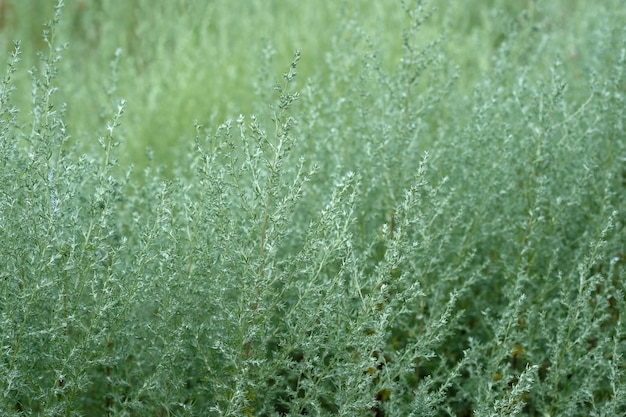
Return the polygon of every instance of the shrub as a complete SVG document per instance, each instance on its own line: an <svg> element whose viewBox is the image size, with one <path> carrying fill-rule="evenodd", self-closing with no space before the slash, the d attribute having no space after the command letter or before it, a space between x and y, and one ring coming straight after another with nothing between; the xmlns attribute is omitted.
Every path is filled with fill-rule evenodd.
<svg viewBox="0 0 626 417"><path fill-rule="evenodd" d="M121 56L114 59L106 103L113 103L97 133L97 146L71 137L67 109L58 99L58 73L66 47L55 39L63 3L44 32L45 52L31 72L31 112L20 117L13 82L19 68L20 46L17 42L0 89L0 263L0 350L0 409L4 415L199 415L494 416L619 415L626 412L625 336L622 318L626 264L624 119L626 36L608 2L593 13L579 11L580 27L594 24L598 29L581 41L581 56L558 55L561 32L553 27L548 6L533 3L533 15L499 20L504 29L480 78L450 63L450 37L421 38L430 10L420 2L403 2L404 24L396 66L380 59L379 46L354 19L334 38L324 75L299 82L300 51L276 86L256 115L234 117L216 127L195 123L195 136L182 144L169 176L155 162L140 173L119 162L127 102L117 97L116 82Z"/></svg>

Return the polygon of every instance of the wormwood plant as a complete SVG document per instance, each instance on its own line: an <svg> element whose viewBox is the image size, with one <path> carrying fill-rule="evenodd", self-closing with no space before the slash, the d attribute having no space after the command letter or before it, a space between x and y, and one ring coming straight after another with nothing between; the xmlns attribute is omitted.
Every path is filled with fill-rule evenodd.
<svg viewBox="0 0 626 417"><path fill-rule="evenodd" d="M402 3L406 25L399 40L403 54L392 71L381 61L377 41L353 20L336 36L328 56L328 78L298 79L299 51L258 114L231 119L215 128L197 123L176 176L168 181L154 165L134 175L117 164L126 102L116 97L114 72L106 123L82 138L69 138L66 109L57 98L57 72L66 46L54 39L62 5L44 32L46 51L31 71L32 97L28 125L19 121L13 82L21 51L17 43L0 88L0 413L9 416L37 415L278 416L317 415L372 416L614 416L626 413L625 336L623 322L625 269L624 128L626 36L609 7L588 18L600 28L585 41L595 46L581 62L527 45L559 44L547 21L538 20L536 32L512 20L483 80L467 95L456 86L464 71L449 64L443 51L446 37L424 40L420 35L429 11L420 1ZM584 66L591 76L581 80L575 68Z"/></svg>

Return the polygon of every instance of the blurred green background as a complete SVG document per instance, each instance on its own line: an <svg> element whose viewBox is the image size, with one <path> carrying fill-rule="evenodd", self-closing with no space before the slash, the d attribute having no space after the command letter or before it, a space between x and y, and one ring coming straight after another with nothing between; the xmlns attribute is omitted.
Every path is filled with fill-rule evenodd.
<svg viewBox="0 0 626 417"><path fill-rule="evenodd" d="M141 167L146 163L146 147L153 148L156 161L168 165L194 136L194 120L213 128L225 120L243 114L257 113L271 103L273 85L287 67L296 49L303 50L298 82L301 87L311 78L323 85L333 72L358 68L359 63L336 62L342 48L353 48L345 54L347 61L368 53L375 53L385 69L391 71L398 66L402 50L403 27L410 23L400 0L307 1L295 0L176 0L157 2L150 0L66 0L54 40L55 46L67 43L56 84L60 87L56 100L67 105L67 124L72 137L88 146L97 142L120 99L126 99L128 103L121 130L123 163L133 163ZM443 36L442 50L449 65L458 66L460 76L455 88L462 94L470 94L473 86L491 69L493 52L509 37L540 30L562 31L559 45L551 44L550 50L573 62L587 47L585 33L593 29L577 23L594 3L582 0L465 0L433 0L424 4L426 19L417 42L424 46ZM15 39L21 41L22 59L16 81L17 90L13 95L14 104L21 109L23 122L27 121L31 87L26 69L39 65L35 51L49 52L42 36L44 22L53 18L56 0L0 0L0 64L4 70ZM340 96L342 92L331 90L324 93ZM545 62L550 66L554 57L550 55ZM615 12L626 16L625 7ZM116 50L119 58L114 70Z"/></svg>

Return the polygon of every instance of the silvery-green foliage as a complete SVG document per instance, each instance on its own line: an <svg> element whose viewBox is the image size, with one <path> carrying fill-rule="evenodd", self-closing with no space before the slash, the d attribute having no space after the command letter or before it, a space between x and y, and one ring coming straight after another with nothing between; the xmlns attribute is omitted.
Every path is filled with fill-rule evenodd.
<svg viewBox="0 0 626 417"><path fill-rule="evenodd" d="M0 87L0 411L1 415L318 416L612 416L626 413L625 335L623 321L626 274L626 181L624 125L626 37L618 14L607 5L585 15L576 31L594 25L587 37L573 40L577 54L564 52L552 5L532 1L518 17L498 1L491 1L483 16L492 17L493 53L480 71L449 60L454 53L454 31L428 37L428 23L437 17L432 3L405 0L398 6L404 15L397 56L384 58L386 44L344 9L346 21L326 54L324 76L300 77L308 55L299 51L271 89L270 61L252 88L263 100L254 114L236 114L222 123L200 119L175 153L181 160L164 172L156 162L139 171L119 161L128 131L159 131L155 125L124 129L134 97L118 97L122 49L113 54L100 125L84 136L71 138L71 113L58 96L74 86L58 83L68 46L56 39L63 2L46 30L38 65L30 70L30 108L17 108L15 76L20 73L20 43L16 43ZM274 51L269 45L262 54L269 61Z"/></svg>

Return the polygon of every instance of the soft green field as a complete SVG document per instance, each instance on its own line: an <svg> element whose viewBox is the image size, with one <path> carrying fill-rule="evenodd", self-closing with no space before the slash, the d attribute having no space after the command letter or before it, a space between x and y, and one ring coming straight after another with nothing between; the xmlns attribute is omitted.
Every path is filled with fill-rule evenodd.
<svg viewBox="0 0 626 417"><path fill-rule="evenodd" d="M366 56L375 53L377 62L387 71L400 71L403 31L410 22L397 0L320 2L291 0L183 1L154 2L149 0L108 1L70 0L66 2L61 23L55 32L55 47L66 43L70 46L63 54L57 84L62 86L54 102L67 104L67 124L73 138L84 143L94 142L98 126L102 126L115 103L122 98L127 100L127 110L123 127L123 162L144 166L146 146L153 148L157 162L171 165L180 155L179 146L193 138L193 121L212 127L240 114L258 113L265 108L273 86L296 49L301 49L303 57L299 69L301 87L310 81L325 86L333 82L331 74L343 72L346 79L358 76ZM425 3L425 9L432 14L414 40L416 49L441 40L437 51L447 70L458 67L458 79L453 87L455 95L470 94L476 83L487 79L493 66L493 54L502 43L523 44L522 38L531 37L536 39L506 58L524 64L531 55L537 71L546 71L559 55L578 82L585 83L588 77L584 67L584 54L595 46L593 28L585 27L590 2L575 0L546 2L539 7L532 1L473 0L462 2L440 0ZM37 65L36 51L48 52L41 35L43 23L53 15L54 2L49 0L3 0L0 6L2 13L0 47L3 51L0 63L3 68L14 40L21 40L22 56L15 100L25 105L29 100L30 81L25 70ZM337 101L345 92L341 84L323 91ZM612 11L626 20L623 6ZM548 42L541 36L559 32ZM415 88L426 89L426 80Z"/></svg>
<svg viewBox="0 0 626 417"><path fill-rule="evenodd" d="M324 1L268 0L68 0L63 7L41 0L0 0L0 125L0 416L332 416L577 417L626 415L626 10L623 0L541 0Z"/></svg>

